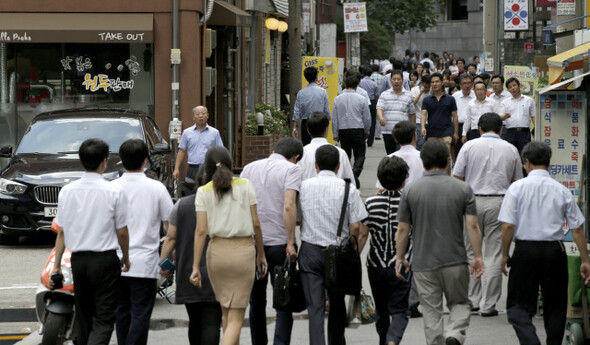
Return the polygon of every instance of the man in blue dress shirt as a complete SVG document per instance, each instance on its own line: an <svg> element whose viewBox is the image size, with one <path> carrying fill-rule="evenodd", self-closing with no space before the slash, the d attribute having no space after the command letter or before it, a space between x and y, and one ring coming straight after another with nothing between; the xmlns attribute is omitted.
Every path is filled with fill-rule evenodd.
<svg viewBox="0 0 590 345"><path fill-rule="evenodd" d="M207 108L203 106L198 106L193 109L193 118L196 124L187 128L183 131L179 146L179 150L176 159L175 168L173 174L174 179L178 179L180 175L180 170L186 159L188 153L188 168L186 177L194 179L200 165L204 162L205 154L210 147L217 146L224 146L218 130L207 124L209 114Z"/></svg>
<svg viewBox="0 0 590 345"><path fill-rule="evenodd" d="M587 285L590 281L590 266L583 227L585 220L570 191L552 178L547 170L550 164L551 148L543 142L531 142L523 148L522 155L528 177L515 182L507 189L497 220L503 222L502 235L502 271L507 274L507 266L511 267L508 284L507 309L508 320L513 327L521 344L541 345L531 318L536 314L539 285L543 295L544 321L547 337L546 345L561 345L565 329L568 294L568 276L566 252L562 242L564 235L563 226L566 221L580 253L581 261L580 273ZM509 251L513 238L515 243L514 254L510 258Z"/></svg>
<svg viewBox="0 0 590 345"><path fill-rule="evenodd" d="M309 84L298 92L294 107L293 118L292 116L293 126L292 136L298 139L299 135L297 128L297 123L301 120L301 139L304 146L310 143L311 137L307 130L306 122L309 115L315 112L323 112L328 115L330 114L328 92L317 84L317 79L318 71L316 67L311 66L304 69L304 76Z"/></svg>

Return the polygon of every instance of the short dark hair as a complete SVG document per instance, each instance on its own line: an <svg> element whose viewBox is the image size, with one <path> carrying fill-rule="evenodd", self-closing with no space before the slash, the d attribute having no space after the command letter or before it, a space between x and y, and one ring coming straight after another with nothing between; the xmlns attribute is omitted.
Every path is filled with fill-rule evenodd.
<svg viewBox="0 0 590 345"><path fill-rule="evenodd" d="M505 84L508 89L508 85L512 83L512 82L516 82L518 86L519 85L520 87L520 82L517 78L513 77L510 77L506 82L506 84Z"/></svg>
<svg viewBox="0 0 590 345"><path fill-rule="evenodd" d="M323 137L325 132L326 128L329 127L330 119L328 115L322 112L314 112L308 116L307 123L307 129L312 138Z"/></svg>
<svg viewBox="0 0 590 345"><path fill-rule="evenodd" d="M449 96L454 90L460 91L460 88L458 84L451 84L453 85L449 86L448 92Z"/></svg>
<svg viewBox="0 0 590 345"><path fill-rule="evenodd" d="M427 61L425 61L422 63L424 68L426 69L430 69L430 67L431 67L429 62Z"/></svg>
<svg viewBox="0 0 590 345"><path fill-rule="evenodd" d="M477 71L477 65L476 65L472 63L471 63L466 66L467 68L472 67L474 67Z"/></svg>
<svg viewBox="0 0 590 345"><path fill-rule="evenodd" d="M482 81L478 81L474 83L474 88L475 90L475 86L480 85L484 85L484 89L486 87L485 83Z"/></svg>
<svg viewBox="0 0 590 345"><path fill-rule="evenodd" d="M392 63L392 67L396 70L401 70L403 67L403 62L401 60L397 60L397 59Z"/></svg>
<svg viewBox="0 0 590 345"><path fill-rule="evenodd" d="M489 73L481 73L480 76L485 80L483 81L487 80L490 80L491 77Z"/></svg>
<svg viewBox="0 0 590 345"><path fill-rule="evenodd" d="M425 58L429 58L430 55L429 52L425 51L427 52L424 52L423 57Z"/></svg>
<svg viewBox="0 0 590 345"><path fill-rule="evenodd" d="M430 84L432 75L427 74L427 75L422 76L421 79L421 83L425 83Z"/></svg>
<svg viewBox="0 0 590 345"><path fill-rule="evenodd" d="M78 152L80 160L85 170L92 171L97 170L104 159L108 158L109 154L109 148L108 144L104 141L100 139L96 138L92 138L84 141L81 145Z"/></svg>
<svg viewBox="0 0 590 345"><path fill-rule="evenodd" d="M468 73L464 73L459 76L459 84L461 84L461 83L464 79L468 79L471 83L473 80L472 76Z"/></svg>
<svg viewBox="0 0 590 345"><path fill-rule="evenodd" d="M274 152L280 154L287 159L290 159L296 155L299 155L297 161L301 160L303 153L303 146L301 141L296 139L292 137L283 137L276 143L274 148Z"/></svg>
<svg viewBox="0 0 590 345"><path fill-rule="evenodd" d="M422 146L420 154L425 169L430 170L434 168L439 168L443 169L447 167L450 155L447 145L440 141L436 140L429 140Z"/></svg>
<svg viewBox="0 0 590 345"><path fill-rule="evenodd" d="M353 73L353 74L345 78L345 87L348 88L355 88L359 86L360 81L356 73Z"/></svg>
<svg viewBox="0 0 590 345"><path fill-rule="evenodd" d="M316 151L315 156L315 160L321 172L323 170L335 171L338 165L339 161L339 154L338 150L335 146L331 145L321 145Z"/></svg>
<svg viewBox="0 0 590 345"><path fill-rule="evenodd" d="M373 71L370 67L365 66L365 67L362 68L362 72L363 76L368 76L370 77Z"/></svg>
<svg viewBox="0 0 590 345"><path fill-rule="evenodd" d="M304 76L308 83L312 83L312 82L316 81L318 73L318 69L316 67L312 66L305 68L304 72Z"/></svg>
<svg viewBox="0 0 590 345"><path fill-rule="evenodd" d="M370 65L370 66L372 70L372 71L377 72L379 71L379 66L377 64L374 64Z"/></svg>
<svg viewBox="0 0 590 345"><path fill-rule="evenodd" d="M402 78L403 80L403 72L399 70L393 70L390 75L390 79L395 75L400 75Z"/></svg>
<svg viewBox="0 0 590 345"><path fill-rule="evenodd" d="M492 75L491 80L492 80L496 78L499 78L500 79L502 84L504 84L504 79L503 75L499 74L497 74L493 76Z"/></svg>
<svg viewBox="0 0 590 345"><path fill-rule="evenodd" d="M522 151L522 157L523 161L528 160L531 164L539 166L544 166L549 167L552 154L551 148L546 144L542 142L534 141L526 144Z"/></svg>
<svg viewBox="0 0 590 345"><path fill-rule="evenodd" d="M463 62L464 65L465 63L465 59L461 57L458 57L456 60L458 64L459 61Z"/></svg>
<svg viewBox="0 0 590 345"><path fill-rule="evenodd" d="M440 73L436 72L432 74L431 73L430 78L432 82L432 78L438 77L441 82L443 81L443 77Z"/></svg>
<svg viewBox="0 0 590 345"><path fill-rule="evenodd" d="M144 161L148 156L148 148L144 141L140 139L128 139L121 145L119 151L119 155L122 161L123 167L127 170L140 170Z"/></svg>
<svg viewBox="0 0 590 345"><path fill-rule="evenodd" d="M386 156L381 161L378 166L377 175L379 181L384 188L388 190L399 190L403 185L408 175L409 168L406 162L402 158L395 156L390 157Z"/></svg>
<svg viewBox="0 0 590 345"><path fill-rule="evenodd" d="M493 112L483 113L479 119L478 123L478 127L480 127L483 132L488 132L492 131L499 134L502 127L502 119L497 113Z"/></svg>
<svg viewBox="0 0 590 345"><path fill-rule="evenodd" d="M392 131L392 134L396 142L400 145L407 145L411 143L413 139L416 132L416 126L413 122L407 121L401 121L396 123Z"/></svg>

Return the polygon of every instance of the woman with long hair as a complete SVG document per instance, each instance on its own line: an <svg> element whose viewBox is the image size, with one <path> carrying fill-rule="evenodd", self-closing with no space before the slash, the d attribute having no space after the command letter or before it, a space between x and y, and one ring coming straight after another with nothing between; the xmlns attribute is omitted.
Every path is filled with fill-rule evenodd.
<svg viewBox="0 0 590 345"><path fill-rule="evenodd" d="M205 168L204 185L198 189L195 204L197 215L197 224L195 232L193 270L189 280L195 285L201 288L202 282L200 262L207 235L211 238L206 255L207 269L213 290L222 310L222 326L223 330L222 345L232 345L238 342L255 276L264 277L268 271L263 244L260 224L257 213L256 198L253 185L246 179L234 177L232 171L232 162L229 152L224 147L214 146L207 151L204 164Z"/></svg>

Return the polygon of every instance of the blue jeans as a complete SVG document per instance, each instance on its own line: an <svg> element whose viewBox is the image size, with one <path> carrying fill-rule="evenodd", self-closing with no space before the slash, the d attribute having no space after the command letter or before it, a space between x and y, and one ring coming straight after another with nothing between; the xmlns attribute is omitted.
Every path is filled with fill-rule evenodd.
<svg viewBox="0 0 590 345"><path fill-rule="evenodd" d="M266 322L266 289L269 275L271 278L271 283L274 287L274 273L275 267L283 265L286 257L286 245L277 245L273 246L264 246L265 253L268 265L268 273L265 277L255 281L253 287L250 298L250 313L249 311L251 339L253 345L266 345L268 341ZM290 340L293 323L292 313L288 312L277 311L276 323L274 339L274 344L286 345L290 344Z"/></svg>
<svg viewBox="0 0 590 345"><path fill-rule="evenodd" d="M424 137L422 136L421 131L421 124L416 124L416 131L417 137L416 148L417 150L421 150L421 148L425 142L426 141Z"/></svg>

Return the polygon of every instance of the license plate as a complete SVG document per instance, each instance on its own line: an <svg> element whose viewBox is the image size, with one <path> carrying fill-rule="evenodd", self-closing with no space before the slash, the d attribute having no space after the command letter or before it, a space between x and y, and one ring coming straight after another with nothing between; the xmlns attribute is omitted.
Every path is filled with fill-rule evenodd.
<svg viewBox="0 0 590 345"><path fill-rule="evenodd" d="M45 217L53 218L56 217L57 213L57 207L45 207L44 209L44 213Z"/></svg>

